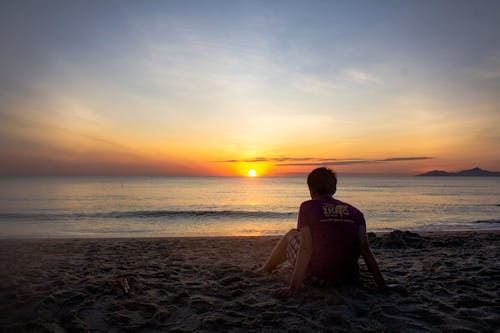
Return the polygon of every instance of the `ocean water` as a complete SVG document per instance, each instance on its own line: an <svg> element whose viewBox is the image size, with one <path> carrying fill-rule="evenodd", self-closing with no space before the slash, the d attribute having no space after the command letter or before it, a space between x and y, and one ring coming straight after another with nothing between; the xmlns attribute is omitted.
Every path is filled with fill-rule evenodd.
<svg viewBox="0 0 500 333"><path fill-rule="evenodd" d="M23 237L142 237L175 236L274 235L283 233L296 225L298 209L301 202L310 198L304 177L270 177L266 178L216 177L42 177L38 178L0 178L0 238ZM336 198L350 203L365 213L368 231L387 231L398 229L418 231L484 229L500 229L500 178L428 177L344 177L340 176Z"/></svg>

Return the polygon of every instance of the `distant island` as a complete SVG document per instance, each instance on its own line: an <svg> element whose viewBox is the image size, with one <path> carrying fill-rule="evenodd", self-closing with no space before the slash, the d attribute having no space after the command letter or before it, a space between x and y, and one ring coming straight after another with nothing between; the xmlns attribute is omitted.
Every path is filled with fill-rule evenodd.
<svg viewBox="0 0 500 333"><path fill-rule="evenodd" d="M475 177L498 177L500 176L500 172L484 170L477 167L472 169L459 171L457 172L448 172L439 170L435 170L421 174L415 175L418 176L452 176Z"/></svg>

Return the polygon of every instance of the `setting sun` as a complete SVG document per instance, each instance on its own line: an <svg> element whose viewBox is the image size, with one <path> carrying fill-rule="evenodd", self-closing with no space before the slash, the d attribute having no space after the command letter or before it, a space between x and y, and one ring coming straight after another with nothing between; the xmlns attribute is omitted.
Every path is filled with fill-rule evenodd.
<svg viewBox="0 0 500 333"><path fill-rule="evenodd" d="M251 169L249 170L248 171L248 177L256 177L257 175L257 173L255 169Z"/></svg>

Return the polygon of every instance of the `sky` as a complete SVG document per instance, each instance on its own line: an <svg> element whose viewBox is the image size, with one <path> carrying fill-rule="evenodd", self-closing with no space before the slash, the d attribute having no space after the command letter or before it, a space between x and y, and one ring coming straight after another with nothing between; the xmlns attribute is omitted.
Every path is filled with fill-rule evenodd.
<svg viewBox="0 0 500 333"><path fill-rule="evenodd" d="M342 174L377 175L410 175L436 169L453 171L477 167L500 171L500 1L33 1L0 1L0 176L67 175L196 175L230 176L245 175L254 168L259 176L300 175L320 166L327 166Z"/></svg>

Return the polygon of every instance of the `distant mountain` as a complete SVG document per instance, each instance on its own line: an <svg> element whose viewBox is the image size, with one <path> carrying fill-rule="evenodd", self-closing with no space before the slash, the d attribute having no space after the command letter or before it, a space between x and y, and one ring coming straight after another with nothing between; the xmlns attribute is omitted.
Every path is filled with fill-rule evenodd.
<svg viewBox="0 0 500 333"><path fill-rule="evenodd" d="M418 176L453 176L476 177L498 177L500 176L500 172L484 170L477 167L472 169L459 171L460 172L448 172L439 170L435 170L421 174L417 175Z"/></svg>
<svg viewBox="0 0 500 333"><path fill-rule="evenodd" d="M452 174L448 172L439 170L434 170L426 173L415 175L418 176L451 176Z"/></svg>

